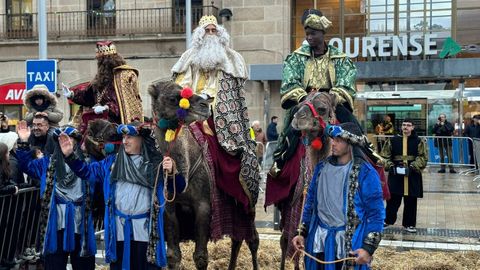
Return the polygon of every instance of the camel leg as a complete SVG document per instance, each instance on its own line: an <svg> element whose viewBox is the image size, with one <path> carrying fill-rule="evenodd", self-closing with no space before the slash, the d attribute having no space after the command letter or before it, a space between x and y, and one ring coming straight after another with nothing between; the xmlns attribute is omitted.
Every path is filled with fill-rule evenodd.
<svg viewBox="0 0 480 270"><path fill-rule="evenodd" d="M259 237L258 232L256 229L256 227L254 227L254 237L251 241L247 242L249 249L251 253L252 259L253 270L257 270L258 269L258 265L257 254L259 246Z"/></svg>
<svg viewBox="0 0 480 270"><path fill-rule="evenodd" d="M197 269L206 270L208 265L208 243L210 231L210 207L209 202L199 202L195 210L195 250L193 256L194 261Z"/></svg>
<svg viewBox="0 0 480 270"><path fill-rule="evenodd" d="M232 238L231 241L231 254L230 261L229 265L228 270L234 270L236 267L237 260L240 249L243 241L241 240L239 241Z"/></svg>
<svg viewBox="0 0 480 270"><path fill-rule="evenodd" d="M286 255L288 243L287 244L288 239L286 237L283 232L282 232L280 240L281 252L281 259L280 270L285 270L285 267Z"/></svg>
<svg viewBox="0 0 480 270"><path fill-rule="evenodd" d="M171 204L167 204L165 211L165 231L170 233L165 233L165 239L167 243L167 253L168 269L175 269L173 270L179 269L182 255L181 256L181 251L179 245L180 241L179 237L180 233L178 220L175 214L175 206Z"/></svg>

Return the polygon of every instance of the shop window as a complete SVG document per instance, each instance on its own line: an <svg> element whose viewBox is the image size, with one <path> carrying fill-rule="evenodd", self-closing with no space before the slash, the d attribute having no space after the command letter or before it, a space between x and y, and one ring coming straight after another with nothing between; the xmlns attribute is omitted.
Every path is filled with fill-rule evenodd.
<svg viewBox="0 0 480 270"><path fill-rule="evenodd" d="M305 39L305 34L304 29L301 23L301 18L304 12L309 9L315 8L321 11L333 24L331 28L326 32L325 38L327 41L334 37L340 37L340 32L341 18L340 1L336 0L329 0L317 1L317 5L318 6L314 7L311 0L296 0L292 2L293 6L292 15L292 43L291 45L293 50L299 47Z"/></svg>
<svg viewBox="0 0 480 270"><path fill-rule="evenodd" d="M23 119L23 114L22 105L0 105L0 112L4 113L9 119L9 123L8 121L9 126L16 126L18 122L19 121Z"/></svg>

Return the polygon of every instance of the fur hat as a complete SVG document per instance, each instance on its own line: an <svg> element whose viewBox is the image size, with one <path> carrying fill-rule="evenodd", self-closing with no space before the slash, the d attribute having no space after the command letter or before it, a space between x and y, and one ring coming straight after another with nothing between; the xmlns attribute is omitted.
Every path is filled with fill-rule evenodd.
<svg viewBox="0 0 480 270"><path fill-rule="evenodd" d="M49 91L47 87L43 84L39 84L41 85L36 85L25 93L24 98L24 105L30 110L32 109L34 100L32 99L35 97L43 97L44 100L49 102L49 106L56 106L57 104L57 99L54 94Z"/></svg>

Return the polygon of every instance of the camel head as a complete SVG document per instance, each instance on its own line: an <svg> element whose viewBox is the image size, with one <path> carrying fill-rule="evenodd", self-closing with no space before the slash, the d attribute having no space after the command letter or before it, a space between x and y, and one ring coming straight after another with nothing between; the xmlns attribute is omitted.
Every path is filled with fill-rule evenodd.
<svg viewBox="0 0 480 270"><path fill-rule="evenodd" d="M304 144L310 146L308 149L312 164L317 164L317 162L324 159L330 152L330 141L325 133L326 125L335 123L335 115L336 99L335 95L327 92L311 92L304 101L297 106L297 110L292 121L292 126L294 129L302 131Z"/></svg>
<svg viewBox="0 0 480 270"><path fill-rule="evenodd" d="M102 119L96 119L89 122L87 130L85 135L84 144L87 153L95 159L100 160L104 159L106 155L117 150L118 150L118 146L121 141L121 135L117 135L117 125L106 120Z"/></svg>
<svg viewBox="0 0 480 270"><path fill-rule="evenodd" d="M335 116L336 99L334 94L326 92L311 92L304 101L297 106L298 109L294 116L292 123L292 127L297 130L315 134L323 133L325 128L328 123L333 123Z"/></svg>
<svg viewBox="0 0 480 270"><path fill-rule="evenodd" d="M166 82L165 81L152 84L149 88L149 93L152 98L152 111L156 119L160 119L173 120L178 119L177 115L177 111L179 108L179 103L182 98L181 93L182 87L170 81ZM213 100L213 98L206 99L198 95L194 94L189 99L190 107L186 116L183 121L185 124L189 124L195 121L202 121L207 119L210 115L210 104Z"/></svg>

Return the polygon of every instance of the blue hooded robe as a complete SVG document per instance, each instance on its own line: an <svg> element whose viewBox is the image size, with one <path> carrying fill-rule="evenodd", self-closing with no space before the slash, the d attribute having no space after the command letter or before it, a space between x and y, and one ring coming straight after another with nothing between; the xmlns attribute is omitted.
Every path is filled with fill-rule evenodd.
<svg viewBox="0 0 480 270"><path fill-rule="evenodd" d="M353 195L354 212L358 218L359 223L354 229L351 241L351 250L353 251L362 248L372 250L373 247L367 248L366 240L371 232L379 234L383 232L383 224L385 216L385 209L383 203L382 191L379 176L373 167L369 163L362 161L359 163L354 163L348 177L350 182L352 171L356 164L359 166L359 173L357 179L358 183L358 187ZM301 222L305 225L308 231L305 247L306 252L313 255L314 239L318 227L322 222L318 216L317 211L318 204L317 189L318 180L326 162L330 162L329 161L321 162L316 166L313 174L313 178L310 184L306 198ZM326 238L324 252L326 261L332 261L336 259L335 240L329 242ZM317 262L305 256L305 269L309 270L313 270L317 269ZM356 265L354 269L361 270L370 269L369 265ZM348 213L348 207L344 204L345 213L348 223L353 213ZM347 202L349 195L349 188L346 187L344 197ZM325 269L335 269L335 264L328 264ZM337 233L331 230L333 237ZM350 250L346 250L347 255Z"/></svg>

